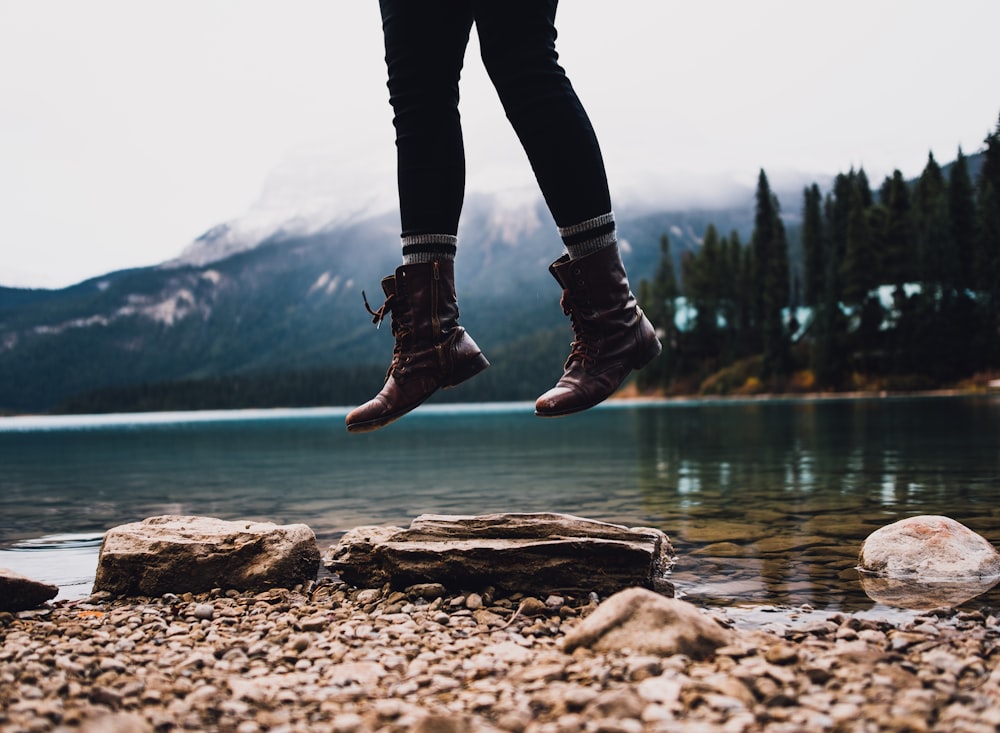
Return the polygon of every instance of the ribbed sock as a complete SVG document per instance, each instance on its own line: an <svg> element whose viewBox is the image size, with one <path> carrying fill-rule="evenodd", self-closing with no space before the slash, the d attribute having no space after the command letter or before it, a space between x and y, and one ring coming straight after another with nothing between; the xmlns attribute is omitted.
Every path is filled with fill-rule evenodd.
<svg viewBox="0 0 1000 733"><path fill-rule="evenodd" d="M421 234L402 237L402 252L404 265L423 263L445 259L455 260L457 248L457 236L440 234Z"/></svg>
<svg viewBox="0 0 1000 733"><path fill-rule="evenodd" d="M603 215L571 226L558 228L559 234L571 259L576 259L594 253L617 243L615 221L613 212L609 212Z"/></svg>

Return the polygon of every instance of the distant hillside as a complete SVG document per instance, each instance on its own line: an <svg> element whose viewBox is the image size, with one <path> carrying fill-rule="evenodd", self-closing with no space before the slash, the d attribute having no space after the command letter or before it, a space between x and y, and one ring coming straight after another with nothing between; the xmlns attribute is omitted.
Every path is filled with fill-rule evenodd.
<svg viewBox="0 0 1000 733"><path fill-rule="evenodd" d="M223 230L205 236L199 256L203 264L168 263L162 266L114 272L61 290L0 289L0 411L48 411L74 397L96 390L229 376L252 381L256 375L325 370L330 379L350 379L353 388L341 392L348 403L364 397L380 384L393 346L388 327L375 331L361 301L362 289L376 308L381 301L380 280L399 264L397 217L393 214L369 217L296 237L278 232L264 241L228 254L207 250ZM559 374L572 332L559 307L560 290L547 271L548 263L561 253L561 243L541 202L514 211L487 195L471 196L464 213L457 273L462 320L495 365L478 380L477 398L531 399ZM660 235L669 234L675 255L697 247L709 221L723 231L738 230L746 242L752 225L752 201L745 208L715 211L661 212L619 218L625 260L636 289L641 278L650 277L658 261Z"/></svg>

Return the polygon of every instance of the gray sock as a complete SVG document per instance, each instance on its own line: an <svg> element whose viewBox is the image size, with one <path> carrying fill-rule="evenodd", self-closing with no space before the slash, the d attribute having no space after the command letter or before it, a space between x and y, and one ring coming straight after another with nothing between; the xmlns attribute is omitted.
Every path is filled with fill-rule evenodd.
<svg viewBox="0 0 1000 733"><path fill-rule="evenodd" d="M440 234L421 234L402 237L402 252L404 265L431 262L435 260L454 260L457 249L457 236Z"/></svg>
<svg viewBox="0 0 1000 733"><path fill-rule="evenodd" d="M571 259L576 259L594 253L617 243L615 221L613 212L609 212L601 216L567 227L558 227L559 234Z"/></svg>

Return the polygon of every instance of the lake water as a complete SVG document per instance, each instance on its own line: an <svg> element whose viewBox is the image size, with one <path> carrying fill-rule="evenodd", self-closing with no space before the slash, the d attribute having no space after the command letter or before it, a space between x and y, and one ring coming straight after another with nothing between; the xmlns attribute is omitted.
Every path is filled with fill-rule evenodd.
<svg viewBox="0 0 1000 733"><path fill-rule="evenodd" d="M897 519L918 514L946 514L1000 544L1000 397L967 397L636 403L612 403L573 417L549 421L533 417L530 404L429 405L380 432L349 436L342 425L346 410L336 409L0 419L0 565L61 586L61 599L87 596L94 577L101 535L109 527L161 514L185 514L310 524L324 549L348 529L363 524L405 525L418 514L557 511L629 525L658 527L670 537L679 557L671 576L680 594L701 605L793 608L805 604L825 610L862 611L877 605L864 591L854 568L860 544L870 532ZM1000 588L967 602L976 607L1000 603Z"/></svg>

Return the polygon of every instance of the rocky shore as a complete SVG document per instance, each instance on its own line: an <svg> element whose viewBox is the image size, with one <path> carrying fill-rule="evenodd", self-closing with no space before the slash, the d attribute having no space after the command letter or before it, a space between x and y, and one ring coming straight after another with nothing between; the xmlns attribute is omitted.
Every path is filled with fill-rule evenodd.
<svg viewBox="0 0 1000 733"><path fill-rule="evenodd" d="M5 733L67 731L134 733L177 730L253 732L354 731L416 732L489 731L637 733L641 731L997 731L1000 727L1000 621L993 611L929 611L897 623L800 609L791 621L766 629L732 628L726 644L704 659L577 647L569 654L563 642L599 607L597 597L502 595L492 591L454 593L435 583L400 590L354 588L332 575L291 588L259 592L224 591L115 600L103 595L0 616L0 729ZM720 627L734 627L733 619L718 611L714 616Z"/></svg>

